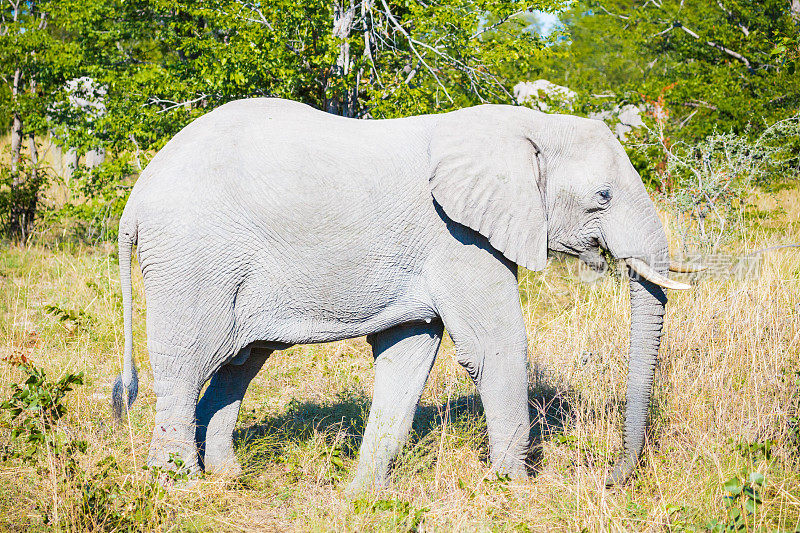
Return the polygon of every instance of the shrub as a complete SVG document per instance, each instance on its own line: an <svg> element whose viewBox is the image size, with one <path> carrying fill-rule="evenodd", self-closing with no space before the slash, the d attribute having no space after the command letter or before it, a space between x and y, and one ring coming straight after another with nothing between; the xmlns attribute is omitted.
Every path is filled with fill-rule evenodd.
<svg viewBox="0 0 800 533"><path fill-rule="evenodd" d="M676 215L678 233L685 248L694 248L702 252L715 252L731 235L736 223L741 221L748 199L755 186L772 186L796 177L798 173L798 139L800 135L800 114L793 117L777 122L752 139L748 134L714 133L695 145L683 143L662 146L666 154L666 167L663 177L667 203Z"/></svg>
<svg viewBox="0 0 800 533"><path fill-rule="evenodd" d="M46 183L49 175L43 169L23 160L16 170L5 164L0 165L0 229L3 235L10 238L25 241L30 235L37 212L40 192Z"/></svg>
<svg viewBox="0 0 800 533"><path fill-rule="evenodd" d="M12 441L18 447L6 446L3 452L3 457L20 457L27 461L35 461L35 456L43 447L52 449L57 455L61 450L62 444L53 430L56 423L67 413L63 401L66 395L74 386L83 384L83 373L74 374L69 373L56 382L48 380L44 371L24 359L13 362L29 375L23 384L13 384L11 397L0 404L0 409L8 414L8 422L11 430L10 434Z"/></svg>

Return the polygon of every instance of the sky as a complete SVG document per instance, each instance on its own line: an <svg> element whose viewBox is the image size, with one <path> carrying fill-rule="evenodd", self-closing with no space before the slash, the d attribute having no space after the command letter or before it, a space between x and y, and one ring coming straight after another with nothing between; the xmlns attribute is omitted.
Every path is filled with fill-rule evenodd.
<svg viewBox="0 0 800 533"><path fill-rule="evenodd" d="M555 29L560 23L558 18L556 14L547 13L539 11L535 11L534 13L538 20L541 26L541 30L544 35L547 35Z"/></svg>

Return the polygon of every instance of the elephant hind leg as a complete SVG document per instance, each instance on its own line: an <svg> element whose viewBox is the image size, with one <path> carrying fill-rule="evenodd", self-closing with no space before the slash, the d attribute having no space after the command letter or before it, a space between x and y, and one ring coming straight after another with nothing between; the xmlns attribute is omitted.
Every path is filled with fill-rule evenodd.
<svg viewBox="0 0 800 533"><path fill-rule="evenodd" d="M193 377L185 378L175 369L182 358L150 350L150 355L154 377L154 392L156 396L156 408L155 423L147 461L149 466L170 469L184 468L190 473L197 473L199 469L197 450L194 437L195 429L195 415L200 386Z"/></svg>
<svg viewBox="0 0 800 533"><path fill-rule="evenodd" d="M250 355L239 364L229 363L223 366L213 377L197 406L197 422L196 439L201 455L204 467L207 471L234 477L242 472L234 453L232 437L242 401L249 384L259 371L273 350L252 347L244 350L250 350ZM239 363L238 356L233 360Z"/></svg>
<svg viewBox="0 0 800 533"><path fill-rule="evenodd" d="M412 424L414 415L441 341L443 330L442 321L436 320L429 324L409 324L401 325L368 337L375 359L375 378L373 398L367 425L359 454L357 473L347 491L353 494L376 487L387 486L389 465L402 448Z"/></svg>

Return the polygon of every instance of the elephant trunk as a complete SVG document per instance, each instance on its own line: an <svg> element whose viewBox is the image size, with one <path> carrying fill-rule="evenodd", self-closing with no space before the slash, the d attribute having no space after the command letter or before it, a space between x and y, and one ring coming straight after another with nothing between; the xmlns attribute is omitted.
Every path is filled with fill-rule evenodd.
<svg viewBox="0 0 800 533"><path fill-rule="evenodd" d="M625 481L635 469L643 448L647 420L667 298L663 287L678 288L688 288L688 286L673 286L674 282L666 277L670 262L667 239L654 205L642 186L636 204L626 211L617 222L618 226L628 228L628 233L623 237L617 232L612 232L608 241L609 250L616 258L625 260L630 280L631 327L624 432L624 451L606 482L607 486ZM644 218L635 221L630 219L632 213L644 214Z"/></svg>
<svg viewBox="0 0 800 533"><path fill-rule="evenodd" d="M662 289L652 282L632 276L630 283L631 321L629 363L624 430L624 452L606 481L607 486L623 482L630 476L636 466L643 448L647 417L652 391L653 380L661 336L666 298Z"/></svg>

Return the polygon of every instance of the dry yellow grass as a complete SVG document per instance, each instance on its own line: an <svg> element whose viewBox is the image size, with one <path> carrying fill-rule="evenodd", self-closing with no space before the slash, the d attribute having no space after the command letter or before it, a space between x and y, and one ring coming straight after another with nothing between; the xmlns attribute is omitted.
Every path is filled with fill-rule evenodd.
<svg viewBox="0 0 800 533"><path fill-rule="evenodd" d="M68 414L58 428L64 438L87 440L87 453L76 453L79 473L65 477L66 460L44 455L37 467L12 459L0 462L0 529L52 529L43 519L57 520L63 530L84 530L103 518L88 495L93 487L118 499L100 508L127 507L141 530L221 530L240 531L305 530L538 531L704 531L710 520L726 521L728 508L724 482L755 471L765 476L761 503L747 520L752 529L795 531L800 525L800 442L791 418L800 416L800 252L792 248L763 254L760 276L744 279L704 277L691 292L671 295L652 408L649 441L639 473L630 484L607 491L601 481L620 444L629 319L627 284L610 277L591 285L578 282L575 262L557 262L542 273L522 275L520 283L528 329L535 445L530 457L534 476L525 483L510 483L490 475L484 421L472 384L454 359L453 343L445 342L425 391L411 440L394 467L392 489L353 502L342 493L351 473L372 387L371 354L363 339L294 348L274 355L253 383L244 402L237 433L246 475L236 483L210 477L171 487L150 506L140 505L155 490L143 466L156 404L145 349L145 316L141 278L135 268L135 346L140 368L140 394L127 426L111 427L109 391L120 366L122 330L117 269L108 248L28 247L5 248L0 259L0 327L2 357L23 353L55 379L69 372L86 371L86 383L67 396ZM735 248L745 252L776 244L800 241L800 191L792 190L760 197L758 204L767 214L740 231ZM87 313L92 321L83 329L58 320L42 309L47 304ZM0 364L0 395L7 396L9 384L23 378L20 369ZM771 456L743 451L745 444L772 442ZM107 456L115 457L119 467L97 466ZM0 443L10 442L8 428L1 428Z"/></svg>

